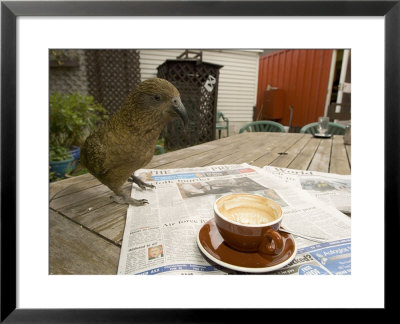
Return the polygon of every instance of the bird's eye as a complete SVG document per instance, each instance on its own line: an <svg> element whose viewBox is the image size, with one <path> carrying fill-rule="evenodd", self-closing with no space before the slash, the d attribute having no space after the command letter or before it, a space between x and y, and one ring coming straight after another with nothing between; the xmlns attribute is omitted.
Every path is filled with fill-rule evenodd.
<svg viewBox="0 0 400 324"><path fill-rule="evenodd" d="M161 96L159 94L155 94L157 95L154 95L154 100L159 101L161 100Z"/></svg>

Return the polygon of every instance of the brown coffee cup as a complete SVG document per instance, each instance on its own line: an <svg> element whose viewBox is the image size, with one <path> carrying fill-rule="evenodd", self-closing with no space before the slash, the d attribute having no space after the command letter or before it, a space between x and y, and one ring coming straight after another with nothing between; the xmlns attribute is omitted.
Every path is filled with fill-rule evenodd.
<svg viewBox="0 0 400 324"><path fill-rule="evenodd" d="M283 217L282 208L275 202L258 194L236 193L222 196L215 201L214 206L214 212L216 225L219 232L226 243L231 247L237 250L247 252L256 252L275 255L279 254L285 245L281 235L278 231Z"/></svg>

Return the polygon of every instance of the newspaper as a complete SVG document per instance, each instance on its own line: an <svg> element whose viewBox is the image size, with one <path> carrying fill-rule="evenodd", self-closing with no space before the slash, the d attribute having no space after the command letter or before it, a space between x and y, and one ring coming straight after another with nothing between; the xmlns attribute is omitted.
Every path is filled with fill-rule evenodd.
<svg viewBox="0 0 400 324"><path fill-rule="evenodd" d="M351 241L349 237L348 239L337 240L310 246L299 249L295 258L290 264L283 268L272 273L272 274L285 275L291 274L302 275L351 275Z"/></svg>
<svg viewBox="0 0 400 324"><path fill-rule="evenodd" d="M334 206L339 210L347 214L351 214L351 175L344 175L325 173L313 171L309 171L290 169L278 167L266 166L263 169L268 173L272 174L287 182L306 190L317 198L328 204Z"/></svg>
<svg viewBox="0 0 400 324"><path fill-rule="evenodd" d="M277 202L282 208L284 215L282 226L288 230L326 239L327 243L317 243L300 237L294 236L298 252L294 260L275 274L335 274L351 272L350 244L351 230L350 218L331 206L317 199L307 192L259 168L245 164L217 165L199 168L187 168L162 170L156 169L140 169L134 174L144 181L155 185L156 189L141 190L136 186L132 186L132 196L138 199L147 199L150 203L144 206L128 208L118 270L118 274L150 275L155 274L235 274L239 272L227 269L214 263L201 253L197 245L197 236L201 227L213 217L213 206L215 199L226 193L244 192L260 194ZM336 268L329 265L336 264Z"/></svg>

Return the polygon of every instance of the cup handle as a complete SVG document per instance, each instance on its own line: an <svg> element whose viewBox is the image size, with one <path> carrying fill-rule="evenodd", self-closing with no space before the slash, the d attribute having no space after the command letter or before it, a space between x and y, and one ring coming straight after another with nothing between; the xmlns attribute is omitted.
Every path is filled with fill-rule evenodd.
<svg viewBox="0 0 400 324"><path fill-rule="evenodd" d="M280 233L279 232L272 229L268 229L262 242L259 247L259 252L266 254L275 255L279 254L283 249L284 244L283 239Z"/></svg>

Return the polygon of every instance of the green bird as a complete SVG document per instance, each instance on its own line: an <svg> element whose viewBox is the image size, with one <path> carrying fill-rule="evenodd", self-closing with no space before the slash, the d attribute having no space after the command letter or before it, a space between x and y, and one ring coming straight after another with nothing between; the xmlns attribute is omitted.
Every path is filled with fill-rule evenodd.
<svg viewBox="0 0 400 324"><path fill-rule="evenodd" d="M112 190L116 195L111 197L115 202L140 206L149 202L145 199L134 199L128 194L123 193L122 188L126 181L133 182L143 189L147 188L154 188L154 186L146 183L134 175L134 172L149 163L153 156L157 141L162 130L168 122L177 117L181 118L185 127L188 123L187 111L182 103L179 92L169 81L158 78L154 78L142 82L128 95L119 111L92 131L82 147L80 160L83 166L102 183Z"/></svg>

